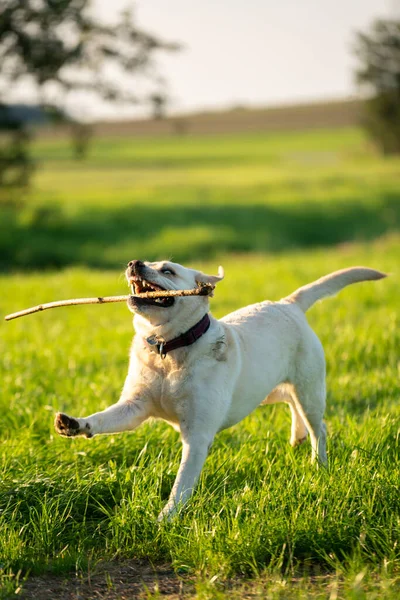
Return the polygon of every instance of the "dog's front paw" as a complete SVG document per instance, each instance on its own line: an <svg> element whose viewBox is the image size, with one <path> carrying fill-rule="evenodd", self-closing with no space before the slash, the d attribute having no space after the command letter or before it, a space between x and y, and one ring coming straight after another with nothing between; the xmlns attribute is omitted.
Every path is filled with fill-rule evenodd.
<svg viewBox="0 0 400 600"><path fill-rule="evenodd" d="M87 422L82 428L78 420L67 415L63 413L57 413L55 418L54 425L56 432L60 435L67 437L73 437L79 435L83 435L87 437L92 437L90 425Z"/></svg>

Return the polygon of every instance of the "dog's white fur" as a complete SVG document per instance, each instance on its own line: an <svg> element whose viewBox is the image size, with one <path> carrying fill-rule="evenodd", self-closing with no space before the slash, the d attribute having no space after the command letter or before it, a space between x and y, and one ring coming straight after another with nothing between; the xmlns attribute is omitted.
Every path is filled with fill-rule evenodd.
<svg viewBox="0 0 400 600"><path fill-rule="evenodd" d="M131 305L136 333L132 346L128 373L119 402L107 409L87 417L75 419L58 412L55 423L56 430L63 435L92 435L133 430L149 417L161 418L172 424L181 434L183 447L181 464L168 502L158 518L170 517L187 501L196 483L216 433L239 422L261 403L287 402L292 414L291 444L295 446L304 442L309 431L312 448L312 459L326 464L326 429L323 419L325 407L325 363L322 345L306 321L304 312L322 297L334 294L351 283L382 278L384 273L363 267L355 267L333 273L299 289L279 302L266 301L248 306L217 320L210 315L211 325L207 332L192 345L174 350L163 359L146 343L146 338L155 334L168 341L187 331L209 311L209 297L177 298L170 308ZM218 276L210 276L171 262L146 263L142 275L145 279L166 289L192 289L198 281L216 283L224 277L222 267ZM160 272L170 267L174 274Z"/></svg>

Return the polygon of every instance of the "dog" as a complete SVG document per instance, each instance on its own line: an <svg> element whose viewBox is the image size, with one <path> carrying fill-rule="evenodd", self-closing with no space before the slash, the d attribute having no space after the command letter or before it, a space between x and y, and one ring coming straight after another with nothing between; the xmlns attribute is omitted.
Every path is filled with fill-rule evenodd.
<svg viewBox="0 0 400 600"><path fill-rule="evenodd" d="M182 460L168 501L158 519L170 518L184 505L193 491L214 438L218 432L239 422L262 403L286 402L290 407L292 419L290 443L293 447L301 444L310 436L313 462L327 464L326 441L326 427L323 419L325 408L325 359L321 343L306 321L305 313L316 301L338 292L347 285L367 280L376 280L386 277L384 273L364 267L354 267L335 272L302 287L278 302L265 301L242 308L218 320L209 314L209 296L150 298L130 296L127 304L134 317L135 336L132 343L128 373L119 401L105 410L86 417L74 418L62 413L56 414L55 429L60 435L70 437L82 435L87 437L133 430L150 417L164 419L180 432L182 441ZM132 260L125 273L128 281L133 283L136 294L147 291L191 289L200 284L210 284L215 287L224 277L223 268L219 267L218 275L208 275L172 262L144 262Z"/></svg>

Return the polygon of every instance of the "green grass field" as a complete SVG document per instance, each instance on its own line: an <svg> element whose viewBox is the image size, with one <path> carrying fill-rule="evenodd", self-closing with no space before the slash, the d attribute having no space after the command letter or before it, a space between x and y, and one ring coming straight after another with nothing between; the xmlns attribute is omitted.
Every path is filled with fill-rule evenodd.
<svg viewBox="0 0 400 600"><path fill-rule="evenodd" d="M298 134L140 139L98 139L88 160L82 163L72 162L68 144L62 140L40 141L35 153L39 166L31 191L25 198L14 201L7 197L0 206L0 267L8 270L26 268L50 268L82 263L99 268L121 268L130 256L156 257L169 255L178 261L211 259L224 252L277 252L338 244L344 242L370 240L400 228L400 172L398 159L378 160L359 131L350 129Z"/></svg>
<svg viewBox="0 0 400 600"><path fill-rule="evenodd" d="M3 194L0 201L1 315L42 302L72 297L121 294L127 291L122 272L128 259L171 258L212 272L222 263L227 274L212 300L212 313L218 317L247 303L279 298L305 283L336 269L360 263L392 273L388 279L354 286L310 309L309 320L324 345L327 361L329 470L311 467L309 443L294 451L289 445L290 417L286 406L262 406L241 423L217 436L194 497L177 520L159 525L155 518L168 496L180 459L179 435L163 422L147 423L132 434L71 440L56 437L52 423L57 409L76 416L100 410L117 400L125 376L132 329L130 314L124 304L60 309L1 324L0 471L0 599L22 595L44 599L57 596L29 592L34 581L84 581L102 563L113 565L101 595L79 597L134 598L117 590L118 566L146 558L153 565L171 565L177 577L190 584L187 594L203 598L255 598L398 599L400 591L400 465L399 348L400 160L378 158L357 129L277 135L97 140L86 163L73 163L66 140L39 141L34 152L40 164L30 192L22 199ZM156 599L155 579L143 590L143 597Z"/></svg>

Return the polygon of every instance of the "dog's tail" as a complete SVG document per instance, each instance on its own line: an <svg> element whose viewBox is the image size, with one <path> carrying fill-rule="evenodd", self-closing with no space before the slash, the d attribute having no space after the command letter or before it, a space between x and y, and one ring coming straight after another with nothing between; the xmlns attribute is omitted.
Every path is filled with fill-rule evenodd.
<svg viewBox="0 0 400 600"><path fill-rule="evenodd" d="M378 280L386 277L386 274L376 270L364 267L353 267L334 272L298 289L289 296L284 299L289 302L295 303L305 312L317 301L327 296L335 295L343 288L351 284L368 280Z"/></svg>

